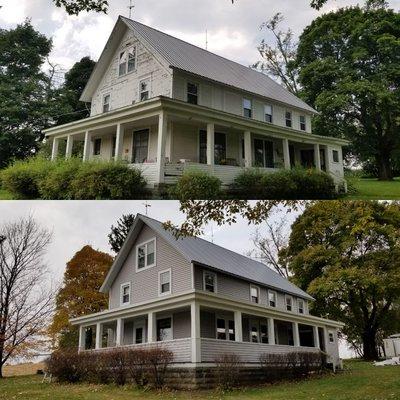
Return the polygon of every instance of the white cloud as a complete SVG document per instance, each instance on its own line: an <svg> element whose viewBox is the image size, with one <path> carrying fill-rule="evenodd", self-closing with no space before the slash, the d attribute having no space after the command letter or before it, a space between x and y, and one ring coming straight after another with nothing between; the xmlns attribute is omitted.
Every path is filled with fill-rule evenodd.
<svg viewBox="0 0 400 400"><path fill-rule="evenodd" d="M9 2L11 1L2 0L4 1L0 1L0 20L4 22L8 25L10 24L14 24L23 22L26 17L26 6L24 0L20 1L15 1Z"/></svg>

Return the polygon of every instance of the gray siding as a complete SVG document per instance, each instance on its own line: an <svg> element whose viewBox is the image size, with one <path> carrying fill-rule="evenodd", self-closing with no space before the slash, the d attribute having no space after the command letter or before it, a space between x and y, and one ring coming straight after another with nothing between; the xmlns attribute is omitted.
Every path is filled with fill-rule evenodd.
<svg viewBox="0 0 400 400"><path fill-rule="evenodd" d="M173 316L173 335L174 339L190 338L191 334L191 316L190 311L185 311L183 312L175 313Z"/></svg>

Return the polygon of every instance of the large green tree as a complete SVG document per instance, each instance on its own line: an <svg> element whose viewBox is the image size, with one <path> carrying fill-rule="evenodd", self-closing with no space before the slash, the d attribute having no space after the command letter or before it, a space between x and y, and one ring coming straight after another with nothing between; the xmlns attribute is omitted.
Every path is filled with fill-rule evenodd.
<svg viewBox="0 0 400 400"><path fill-rule="evenodd" d="M400 299L400 204L356 201L352 202L331 201L329 202L317 202L308 206L293 224L287 251L290 261L290 269L293 274L293 281L316 298L312 313L325 317L345 322L344 333L350 342L361 348L364 359L378 359L378 339L387 333L391 333L394 317L398 311L394 308Z"/></svg>
<svg viewBox="0 0 400 400"><path fill-rule="evenodd" d="M321 113L314 118L314 133L324 135L334 135L348 138L351 142L351 151L362 161L371 161L377 165L380 180L391 180L394 160L398 155L400 136L400 14L386 8L383 1L368 1L365 7L352 7L325 14L315 20L304 31L300 38L297 55L297 65L300 74L299 78L304 99Z"/></svg>

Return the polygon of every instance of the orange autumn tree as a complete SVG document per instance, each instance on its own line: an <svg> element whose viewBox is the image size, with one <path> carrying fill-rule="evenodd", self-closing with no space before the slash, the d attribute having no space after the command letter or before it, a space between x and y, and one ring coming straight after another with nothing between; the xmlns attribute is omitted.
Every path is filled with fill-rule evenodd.
<svg viewBox="0 0 400 400"><path fill-rule="evenodd" d="M64 276L63 284L58 293L56 299L56 308L52 323L49 329L49 333L53 340L55 345L62 348L78 347L78 329L69 323L69 319L101 311L107 309L108 305L108 296L99 292L99 290L113 262L113 257L106 253L95 250L90 246L86 245L79 251L74 256L67 264L66 270Z"/></svg>

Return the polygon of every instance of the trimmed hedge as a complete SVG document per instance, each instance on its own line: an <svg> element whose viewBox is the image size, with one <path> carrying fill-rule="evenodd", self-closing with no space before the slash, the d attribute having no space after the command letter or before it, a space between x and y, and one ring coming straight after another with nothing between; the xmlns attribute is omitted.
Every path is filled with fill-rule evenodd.
<svg viewBox="0 0 400 400"><path fill-rule="evenodd" d="M0 179L2 186L18 199L29 199L38 198L52 200L67 200L71 199L80 200L109 199L119 200L144 198L147 194L146 182L139 170L131 168L122 163L94 161L88 162L83 162L79 159L73 158L66 160L62 159L53 162L40 157L36 157L23 161L19 161L0 172Z"/></svg>
<svg viewBox="0 0 400 400"><path fill-rule="evenodd" d="M283 170L273 173L268 173L253 169L243 171L235 180L233 185L231 185L231 194L234 194L236 198L248 199L291 200L332 199L338 197L333 179L329 174L311 169L296 168L291 170Z"/></svg>

